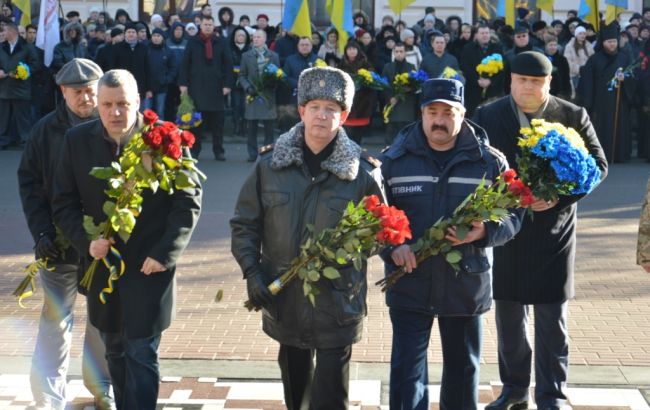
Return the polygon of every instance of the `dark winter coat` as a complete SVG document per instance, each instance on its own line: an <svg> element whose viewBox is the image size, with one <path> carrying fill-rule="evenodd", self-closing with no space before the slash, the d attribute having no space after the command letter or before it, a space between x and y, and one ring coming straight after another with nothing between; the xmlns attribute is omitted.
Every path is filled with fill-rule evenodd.
<svg viewBox="0 0 650 410"><path fill-rule="evenodd" d="M514 301L526 304L557 303L565 301L574 296L574 283L573 279L576 239L577 201L583 196L562 196L556 206L546 211L534 213L534 219L526 214L521 230L514 240L494 250L494 280L493 285L494 299ZM519 119L512 106L510 97L505 97L478 109L474 119L487 132L491 145L504 153L511 167L516 168L516 157L519 151L517 144L520 127ZM541 116L544 120L561 123L578 131L602 172L601 180L605 178L607 173L607 164L601 147L586 110L566 101L550 95L547 107Z"/></svg>
<svg viewBox="0 0 650 410"><path fill-rule="evenodd" d="M423 57L423 61L420 67L423 70L428 74L429 78L439 78L446 67L449 67L459 72L460 68L457 60L454 56L447 52L445 52L440 58L433 52L427 54Z"/></svg>
<svg viewBox="0 0 650 410"><path fill-rule="evenodd" d="M182 61L183 57L188 40L186 37L183 37L179 40L173 38L173 29L174 25L173 24L172 29L169 30L170 34L170 38L166 39L166 45L171 51L175 61L176 66L179 71ZM178 71L177 73L177 77L173 80L176 81L178 76Z"/></svg>
<svg viewBox="0 0 650 410"><path fill-rule="evenodd" d="M246 30L242 27L237 27L232 33L228 41L230 45L231 56L233 64L233 73L237 79L239 73L241 69L241 61L243 53L247 52L250 48L251 40L250 36ZM239 48L234 42L235 36L238 31L242 31L245 35L246 40L243 47ZM237 80L236 82L238 87L241 89L241 86Z"/></svg>
<svg viewBox="0 0 650 410"><path fill-rule="evenodd" d="M352 107L347 120L370 119L375 109L376 102L377 98L375 90L368 88L362 88L355 91ZM372 71L373 69L372 65L367 61L363 60L358 60L352 64L345 58L344 58L338 68L346 72L352 76L356 75L357 71L362 68Z"/></svg>
<svg viewBox="0 0 650 410"><path fill-rule="evenodd" d="M283 70L287 76L287 88L291 96L290 102L295 104L297 101L297 88L299 76L305 69L313 67L317 59L317 55L312 53L305 57L298 53L295 53L287 58L283 67Z"/></svg>
<svg viewBox="0 0 650 410"><path fill-rule="evenodd" d="M473 41L466 45L463 49L460 60L460 65L462 72L466 79L465 90L465 106L469 117L472 114L478 105L490 99L502 96L504 93L504 74L503 70L498 74L490 78L491 83L487 90L485 97L481 96L483 90L478 84L479 75L475 69L481 62L486 57L493 54L501 54L501 50L499 46L492 43L488 43L486 48L482 48L477 42Z"/></svg>
<svg viewBox="0 0 650 410"><path fill-rule="evenodd" d="M58 104L57 109L39 120L33 127L18 168L18 181L21 200L28 227L36 244L42 236L56 237L56 231L51 204L53 196L53 181L65 134L71 127L66 103ZM78 253L71 247L58 259L50 263L57 264L61 263L76 264L80 261Z"/></svg>
<svg viewBox="0 0 650 410"><path fill-rule="evenodd" d="M65 26L63 36L63 41L54 46L52 64L51 62L50 69L56 74L63 66L65 64L75 58L90 58L87 48L80 42L84 35L83 26L79 23L70 23ZM72 31L76 31L76 37L73 39L69 36Z"/></svg>
<svg viewBox="0 0 650 410"><path fill-rule="evenodd" d="M239 82L247 94L253 96L259 95L263 93L266 94L266 98L262 99L256 98L251 102L246 104L244 118L248 120L269 120L277 118L276 97L275 90L257 90L255 85L262 73L257 61L257 53L253 48L242 55L241 66L239 76ZM264 57L267 63L265 64L273 64L279 68L280 66L278 55L274 52L267 49L264 52Z"/></svg>
<svg viewBox="0 0 650 410"><path fill-rule="evenodd" d="M593 124L608 161L624 161L629 160L631 153L631 140L630 136L631 108L633 104L636 90L636 78L628 77L621 83L616 135L616 146L614 150L614 116L616 109L617 89L609 90L609 82L615 75L618 68L625 68L631 63L631 59L627 53L618 52L614 55L610 55L601 50L594 54L580 70L581 74L577 92L579 100L589 113L593 120Z"/></svg>
<svg viewBox="0 0 650 410"><path fill-rule="evenodd" d="M112 56L111 69L124 69L130 72L135 78L138 84L138 91L142 98L147 91L151 91L150 79L148 73L152 70L149 66L148 53L148 46L139 42L133 48L125 41L113 45Z"/></svg>
<svg viewBox="0 0 650 410"><path fill-rule="evenodd" d="M551 61L553 66L552 73L552 78L550 88L550 93L553 95L567 100L571 98L572 90L569 65L567 60L561 53L557 52L552 56L547 56Z"/></svg>
<svg viewBox="0 0 650 410"><path fill-rule="evenodd" d="M413 238L410 242L416 242L438 219L450 217L456 209L484 178L488 181L493 181L509 166L502 154L482 142L485 138L481 129L465 121L459 133L450 159L444 165L437 163L422 128L422 122L418 121L402 130L388 150L382 156L382 175L384 179L389 204L405 211L410 222ZM482 240L457 247L464 254L460 264L461 269L457 274L443 256L434 256L420 263L412 273L403 277L387 291L386 298L389 307L411 310L440 316L471 316L480 314L490 309L492 300L491 291L492 277L489 258L490 250L485 248L500 246L513 238L521 226L521 212L512 212L500 223L486 222L486 237ZM382 253L388 273L396 269L388 250Z"/></svg>
<svg viewBox="0 0 650 410"><path fill-rule="evenodd" d="M113 62L113 58L114 44L106 44L99 47L97 51L97 55L96 56L95 61L102 69L105 72L110 70L112 66Z"/></svg>
<svg viewBox="0 0 650 410"><path fill-rule="evenodd" d="M0 70L2 70L7 74L15 70L19 63L26 63L30 68L32 76L39 71L41 67L35 47L19 37L12 54L10 51L10 46L7 40L0 44ZM31 85L32 81L28 80L27 81L11 78L8 76L0 80L0 99L8 99L31 100Z"/></svg>
<svg viewBox="0 0 650 410"><path fill-rule="evenodd" d="M186 49L180 69L178 81L178 86L187 86L189 94L193 100L198 111L204 111L211 112L224 110L224 101L223 88L234 88L235 78L233 71L232 56L227 42L223 39L216 36L212 38L213 60L207 60L205 56L205 47L198 34L193 38L189 40Z"/></svg>
<svg viewBox="0 0 650 410"><path fill-rule="evenodd" d="M408 92L403 100L399 101L392 111L389 117L389 121L402 122L412 122L416 119L418 96L413 92ZM385 65L382 76L386 78L391 85L396 75L409 72L415 70L414 66L406 61L400 63L395 61ZM384 99L388 105L390 100L393 95L392 89L384 91Z"/></svg>
<svg viewBox="0 0 650 410"><path fill-rule="evenodd" d="M126 244L117 236L115 246L121 254L126 266L125 274L115 283L115 291L107 297L107 304L101 304L98 294L107 284L108 271L103 264L99 263L90 289L87 295L89 321L102 332L122 333L128 339L150 337L160 333L169 326L174 315L175 283L175 271L178 260L188 243L200 213L202 189L196 175L191 175L198 187L175 191L171 196L161 189L154 194L151 190L144 190L142 209L130 239ZM113 154L117 149L114 142L108 140L100 120L95 120L75 127L66 133L59 164L55 173L53 207L55 220L65 235L82 255L86 268L91 258L88 252L90 243L83 228L83 215L90 215L96 224L104 221L106 217L102 209L107 198L104 192L108 182L92 177L89 173L93 167L107 167L118 158ZM146 257L150 257L163 265L167 270L145 276L140 270ZM140 116L135 129L142 127L142 120Z"/></svg>
<svg viewBox="0 0 650 410"><path fill-rule="evenodd" d="M277 53L279 57L281 65L284 65L285 60L291 55L297 52L297 47L299 40L297 36L286 34L278 39L273 50L273 51Z"/></svg>
<svg viewBox="0 0 650 410"><path fill-rule="evenodd" d="M148 64L149 72L146 74L149 79L149 90L155 94L160 93L166 93L169 85L174 84L178 74L178 66L174 57L174 53L163 43L159 47L150 42L148 53Z"/></svg>
<svg viewBox="0 0 650 410"><path fill-rule="evenodd" d="M300 123L278 138L274 150L261 156L243 185L238 198L234 216L230 222L232 233L232 252L246 277L261 273L269 283L283 274L300 251L300 246L309 236L308 224L313 225L315 233L336 226L349 201L357 202L365 196L374 194L382 196L380 170L360 158L362 149L347 137L344 130L340 127L333 153L321 164L322 172L313 179L303 161L304 126ZM352 266L339 269L341 277L335 280L322 280L318 282L319 293L314 307L304 295L301 280L295 280L273 298L272 303L264 308L262 319L264 332L282 344L302 348L332 348L345 346L359 341L362 333L363 319L367 312L366 299L367 292L366 265L359 271Z"/></svg>
<svg viewBox="0 0 650 410"><path fill-rule="evenodd" d="M525 47L514 47L505 52L504 57L504 69L505 93L510 94L511 74L511 67L516 56L522 52L531 51L540 52L538 53L544 54L544 50L533 46L531 42Z"/></svg>
<svg viewBox="0 0 650 410"><path fill-rule="evenodd" d="M229 7L221 7L218 11L218 21L220 25L214 29L223 37L226 38L230 37L237 26L233 23L234 19L234 15L233 10ZM226 12L230 14L230 19L227 23L223 18L223 16Z"/></svg>

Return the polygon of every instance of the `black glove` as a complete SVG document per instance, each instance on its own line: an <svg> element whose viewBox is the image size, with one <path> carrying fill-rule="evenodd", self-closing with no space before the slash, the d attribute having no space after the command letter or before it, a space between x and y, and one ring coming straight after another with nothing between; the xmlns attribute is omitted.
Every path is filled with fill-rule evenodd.
<svg viewBox="0 0 650 410"><path fill-rule="evenodd" d="M48 235L42 235L38 241L35 247L35 254L37 259L41 258L56 259L59 255L59 251L54 243L53 239Z"/></svg>
<svg viewBox="0 0 650 410"><path fill-rule="evenodd" d="M247 276L247 288L249 299L253 306L259 307L263 307L271 303L273 296L271 292L268 288L264 280L263 275L258 273Z"/></svg>

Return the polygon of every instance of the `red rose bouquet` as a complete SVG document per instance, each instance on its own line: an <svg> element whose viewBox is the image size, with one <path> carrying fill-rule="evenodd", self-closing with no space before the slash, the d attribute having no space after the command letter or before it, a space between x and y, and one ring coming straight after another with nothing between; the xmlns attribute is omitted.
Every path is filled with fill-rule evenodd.
<svg viewBox="0 0 650 410"><path fill-rule="evenodd" d="M205 180L206 176L196 167L196 160L192 159L187 150L192 147L195 141L194 135L188 131L179 129L174 123L159 121L157 114L150 110L144 110L144 126L135 134L124 148L118 161L112 163L110 167L97 167L92 169L90 174L99 179L107 180L108 188L105 192L109 198L103 205L103 210L107 217L105 221L96 226L92 217L85 215L84 220L84 227L90 241L101 238L108 239L117 234L123 242L127 242L136 224L143 199L141 194L144 189L150 189L155 193L159 188L170 194L177 190L193 187L195 183L191 178L189 172L195 172ZM124 263L118 250L113 246L109 255L101 260L110 272L107 286L100 294L100 300L105 303L107 294L113 293L113 283L123 275L125 268ZM99 260L93 261L79 284L89 289Z"/></svg>
<svg viewBox="0 0 650 410"><path fill-rule="evenodd" d="M312 235L300 248L300 255L292 260L289 270L267 286L273 295L277 294L291 281L297 278L303 279L303 292L314 306L319 292L316 284L322 276L330 280L339 278L340 274L336 267L344 266L352 262L356 270L361 270L365 260L387 245L398 246L411 237L409 222L404 212L394 207L382 204L375 194L363 199L356 205L349 203L341 219L334 228L325 229L317 235ZM244 306L249 310L260 310L247 300Z"/></svg>
<svg viewBox="0 0 650 410"><path fill-rule="evenodd" d="M455 227L457 238L463 240L472 227L472 221L499 221L509 213L508 208L521 207L526 207L534 202L531 190L524 182L517 178L516 170L508 169L498 177L492 185L486 186L485 181L481 182L473 193L468 196L456 209L451 217L438 220L433 226L426 230L422 238L410 245L415 255L418 264L432 256L441 255L458 272L460 268L458 264L462 258L462 252L453 249L453 245L446 237L449 228ZM375 284L385 291L407 273L400 267Z"/></svg>

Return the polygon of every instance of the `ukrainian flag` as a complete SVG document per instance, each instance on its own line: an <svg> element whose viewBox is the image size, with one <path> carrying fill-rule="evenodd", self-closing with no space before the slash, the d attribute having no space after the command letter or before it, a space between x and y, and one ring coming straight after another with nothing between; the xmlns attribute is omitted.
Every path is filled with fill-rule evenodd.
<svg viewBox="0 0 650 410"><path fill-rule="evenodd" d="M18 24L24 27L31 24L31 0L14 0L13 3L14 9L14 13L16 20Z"/></svg>
<svg viewBox="0 0 650 410"><path fill-rule="evenodd" d="M554 5L554 0L537 0L537 7L538 9L546 11L548 14L553 15Z"/></svg>
<svg viewBox="0 0 650 410"><path fill-rule="evenodd" d="M505 17L506 21L506 24L512 27L516 26L515 25L515 0L499 0L497 4L496 10L497 16Z"/></svg>
<svg viewBox="0 0 650 410"><path fill-rule="evenodd" d="M311 26L308 3L308 0L287 0L285 6L283 21L283 25L285 29L299 37L311 37L312 33Z"/></svg>
<svg viewBox="0 0 650 410"><path fill-rule="evenodd" d="M414 2L416 0L388 0L388 4L394 14L400 14L402 11L404 9Z"/></svg>
<svg viewBox="0 0 650 410"><path fill-rule="evenodd" d="M581 0L580 5L578 12L578 17L585 20L593 25L596 31L599 31L600 27L599 4L598 0Z"/></svg>
<svg viewBox="0 0 650 410"><path fill-rule="evenodd" d="M628 0L606 0L606 9L605 20L607 25L616 20L616 16L622 12L628 9Z"/></svg>
<svg viewBox="0 0 650 410"><path fill-rule="evenodd" d="M338 44L339 48L342 53L347 42L349 37L353 32L354 28L352 14L352 0L327 0L326 6L332 25L339 31L339 37Z"/></svg>

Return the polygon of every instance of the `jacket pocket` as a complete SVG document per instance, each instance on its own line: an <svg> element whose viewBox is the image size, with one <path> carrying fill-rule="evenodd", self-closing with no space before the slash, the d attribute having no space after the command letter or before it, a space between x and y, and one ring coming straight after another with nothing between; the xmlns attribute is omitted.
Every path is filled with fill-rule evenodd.
<svg viewBox="0 0 650 410"><path fill-rule="evenodd" d="M289 194L284 192L262 192L262 203L265 208L270 208L288 203L289 199Z"/></svg>
<svg viewBox="0 0 650 410"><path fill-rule="evenodd" d="M366 300L367 290L366 275L362 272L357 271L353 269L346 270L340 270L341 275L339 278L329 281L332 288L332 297L334 305L334 311L338 325L347 325L360 320L367 314Z"/></svg>
<svg viewBox="0 0 650 410"><path fill-rule="evenodd" d="M341 197L332 197L328 200L327 205L329 209L336 212L337 214L342 215L346 209L348 204L351 200L352 199Z"/></svg>
<svg viewBox="0 0 650 410"><path fill-rule="evenodd" d="M460 267L462 271L468 274L480 274L489 271L491 266L488 257L479 253L469 255L463 258L460 263Z"/></svg>

